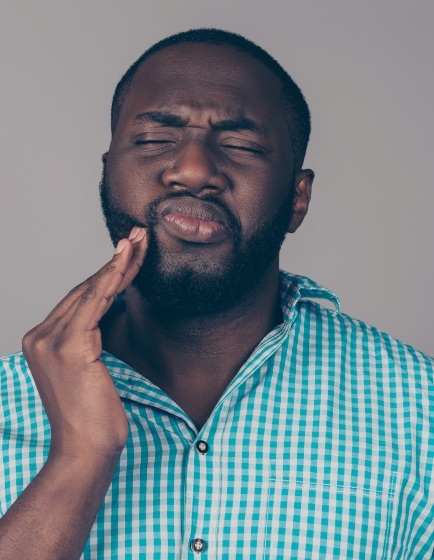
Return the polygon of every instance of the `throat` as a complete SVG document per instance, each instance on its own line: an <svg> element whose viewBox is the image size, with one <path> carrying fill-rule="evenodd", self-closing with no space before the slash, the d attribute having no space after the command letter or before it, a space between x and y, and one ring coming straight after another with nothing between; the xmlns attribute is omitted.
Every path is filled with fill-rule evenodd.
<svg viewBox="0 0 434 560"><path fill-rule="evenodd" d="M106 315L100 324L103 348L120 359L164 391L193 421L199 430L204 425L228 386L259 343L272 329L282 322L282 311L280 303L278 271L275 275L250 298L229 312L204 318L180 317L155 313L155 309L142 300L134 290L127 290L126 308L118 313Z"/></svg>
<svg viewBox="0 0 434 560"><path fill-rule="evenodd" d="M136 346L131 344L132 337L127 335L128 331L124 324L125 318L120 315L111 319L109 325L107 319L100 326L102 332L103 348L121 360L162 390L191 418L199 431L207 421L224 392L252 351L252 347L238 346L235 341L223 343L220 339L218 332L207 339L207 344L193 346L184 343L181 336L179 340L159 341L158 336L143 340L139 351Z"/></svg>
<svg viewBox="0 0 434 560"><path fill-rule="evenodd" d="M180 391L169 395L172 399L189 417L195 425L199 432L208 420L220 399L224 391L217 393L210 392L204 393L200 391L187 389L187 391Z"/></svg>
<svg viewBox="0 0 434 560"><path fill-rule="evenodd" d="M236 364L232 363L227 356L203 354L205 355L188 356L170 361L162 359L156 362L150 362L142 365L136 364L135 369L166 393L191 419L199 431L209 418L218 402L248 356L243 355Z"/></svg>

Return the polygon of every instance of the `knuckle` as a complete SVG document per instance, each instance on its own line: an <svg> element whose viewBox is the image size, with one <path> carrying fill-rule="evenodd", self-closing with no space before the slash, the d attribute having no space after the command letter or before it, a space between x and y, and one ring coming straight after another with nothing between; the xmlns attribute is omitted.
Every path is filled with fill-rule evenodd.
<svg viewBox="0 0 434 560"><path fill-rule="evenodd" d="M24 354L26 354L28 352L32 345L32 340L33 340L31 331L27 332L22 339L22 349Z"/></svg>
<svg viewBox="0 0 434 560"><path fill-rule="evenodd" d="M49 344L47 338L43 335L39 333L38 327L36 327L24 335L22 342L22 346L23 354L27 357L31 355L44 355L47 351Z"/></svg>
<svg viewBox="0 0 434 560"><path fill-rule="evenodd" d="M123 273L119 269L117 264L111 261L103 266L96 274L89 278L86 282L89 286L96 284L103 278L110 275L119 275L123 276Z"/></svg>
<svg viewBox="0 0 434 560"><path fill-rule="evenodd" d="M96 297L97 293L96 287L91 283L90 284L83 293L82 295L82 299L85 300L92 300Z"/></svg>
<svg viewBox="0 0 434 560"><path fill-rule="evenodd" d="M125 276L125 272L121 271L116 265L109 265L105 272L103 273L106 275L111 275L112 279L112 281L121 282L122 282Z"/></svg>
<svg viewBox="0 0 434 560"><path fill-rule="evenodd" d="M110 262L105 265L102 270L102 273L105 274L111 274L118 271L116 264L110 261Z"/></svg>
<svg viewBox="0 0 434 560"><path fill-rule="evenodd" d="M90 287L92 286L94 281L94 277L92 276L88 278L77 287L76 289L79 294L79 292L83 293Z"/></svg>
<svg viewBox="0 0 434 560"><path fill-rule="evenodd" d="M137 274L140 269L142 265L142 262L138 261L134 262L135 275L136 274Z"/></svg>
<svg viewBox="0 0 434 560"><path fill-rule="evenodd" d="M35 343L39 336L40 329L40 325L37 325L30 330L23 336L22 341L22 345L23 349L30 349Z"/></svg>
<svg viewBox="0 0 434 560"><path fill-rule="evenodd" d="M72 288L68 293L66 297L67 298L71 298L69 297L77 295L81 292L89 285L90 285L92 281L92 277L88 277L88 278L78 285Z"/></svg>
<svg viewBox="0 0 434 560"><path fill-rule="evenodd" d="M32 350L34 354L39 355L45 355L49 347L49 344L46 338L42 336L37 336L33 343Z"/></svg>
<svg viewBox="0 0 434 560"><path fill-rule="evenodd" d="M68 330L65 326L62 331L58 335L52 344L52 350L53 354L57 357L61 359L67 359L73 352L77 350L71 342L70 338L68 335Z"/></svg>
<svg viewBox="0 0 434 560"><path fill-rule="evenodd" d="M120 280L124 279L125 273L120 270L118 264L114 262L110 261L101 269L101 275L104 276L108 275L119 276Z"/></svg>
<svg viewBox="0 0 434 560"><path fill-rule="evenodd" d="M76 286L73 288L67 293L67 297L75 295L79 290L80 289L80 285L78 286Z"/></svg>
<svg viewBox="0 0 434 560"><path fill-rule="evenodd" d="M70 349L63 339L60 339L55 341L53 345L53 349L52 350L54 355L61 361L66 361L70 355Z"/></svg>
<svg viewBox="0 0 434 560"><path fill-rule="evenodd" d="M24 335L22 339L23 344L27 344L26 345L30 343L33 337L37 327L34 327L26 333Z"/></svg>
<svg viewBox="0 0 434 560"><path fill-rule="evenodd" d="M116 294L112 294L104 293L103 296L104 299L110 306L113 302L116 296Z"/></svg>

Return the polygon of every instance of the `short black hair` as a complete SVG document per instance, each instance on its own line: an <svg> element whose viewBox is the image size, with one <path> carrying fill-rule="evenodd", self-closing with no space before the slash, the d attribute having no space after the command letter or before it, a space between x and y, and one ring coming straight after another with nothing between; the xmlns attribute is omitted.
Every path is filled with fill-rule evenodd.
<svg viewBox="0 0 434 560"><path fill-rule="evenodd" d="M130 66L117 85L113 97L111 111L111 133L114 134L119 118L122 107L132 81L141 63L151 55L167 47L182 43L201 43L231 46L242 52L246 52L263 63L282 81L282 99L293 148L295 169L299 170L303 163L309 139L311 127L310 111L301 90L278 62L262 48L253 42L238 34L214 28L200 28L181 32L166 38L154 44L148 49Z"/></svg>

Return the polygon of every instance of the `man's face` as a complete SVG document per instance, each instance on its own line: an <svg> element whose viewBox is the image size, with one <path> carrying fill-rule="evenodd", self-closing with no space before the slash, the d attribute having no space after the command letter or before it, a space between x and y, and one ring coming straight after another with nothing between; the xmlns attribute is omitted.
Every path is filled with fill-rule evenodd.
<svg viewBox="0 0 434 560"><path fill-rule="evenodd" d="M195 315L223 311L251 291L276 259L292 218L294 174L291 144L280 95L280 82L269 69L249 55L229 47L201 44L180 44L157 52L141 65L128 91L106 160L101 188L102 207L113 243L126 236L134 225L145 226L149 232L149 247L145 262L133 285L146 300L177 311Z"/></svg>

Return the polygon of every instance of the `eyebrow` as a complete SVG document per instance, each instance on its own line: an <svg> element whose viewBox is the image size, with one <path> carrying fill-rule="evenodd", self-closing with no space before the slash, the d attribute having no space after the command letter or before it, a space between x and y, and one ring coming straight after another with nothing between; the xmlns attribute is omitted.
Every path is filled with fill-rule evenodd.
<svg viewBox="0 0 434 560"><path fill-rule="evenodd" d="M255 132L259 134L267 137L269 132L266 126L258 123L248 118L244 117L235 117L237 118L223 120L211 124L212 128L219 130L245 130Z"/></svg>
<svg viewBox="0 0 434 560"><path fill-rule="evenodd" d="M268 128L264 125L258 123L246 117L238 117L222 120L211 124L211 127L216 130L234 130L232 131L243 130L251 131L267 137L269 134ZM178 115L161 111L149 111L138 114L134 118L134 122L151 122L174 127L182 127L187 125L189 119L183 118Z"/></svg>
<svg viewBox="0 0 434 560"><path fill-rule="evenodd" d="M169 126L185 126L189 119L184 119L177 115L165 112L157 111L149 111L138 114L134 118L134 122L152 122L161 124Z"/></svg>

